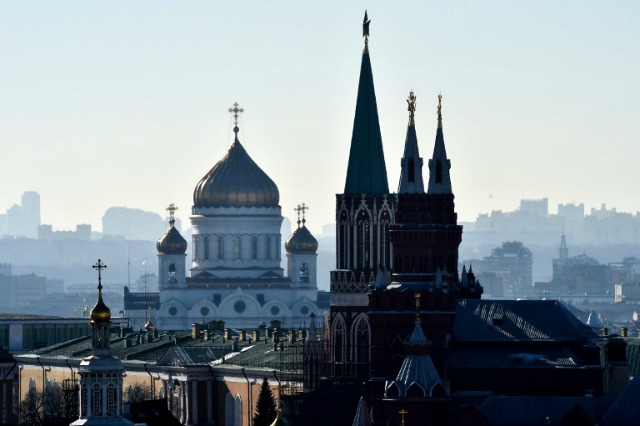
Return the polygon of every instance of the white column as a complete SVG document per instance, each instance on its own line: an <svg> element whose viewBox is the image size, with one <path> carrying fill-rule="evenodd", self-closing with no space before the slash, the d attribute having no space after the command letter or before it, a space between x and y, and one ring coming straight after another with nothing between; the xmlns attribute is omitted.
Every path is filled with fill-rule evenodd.
<svg viewBox="0 0 640 426"><path fill-rule="evenodd" d="M213 382L208 380L207 385L207 395L206 399L207 411L207 422L209 425L213 425L213 406L214 402L213 389Z"/></svg>

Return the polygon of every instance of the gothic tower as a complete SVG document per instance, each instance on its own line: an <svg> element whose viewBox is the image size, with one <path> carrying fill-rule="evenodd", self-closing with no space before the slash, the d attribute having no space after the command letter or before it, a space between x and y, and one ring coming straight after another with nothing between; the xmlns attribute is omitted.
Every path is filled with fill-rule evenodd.
<svg viewBox="0 0 640 426"><path fill-rule="evenodd" d="M391 265L391 257L388 230L394 219L394 201L389 192L368 44L370 22L366 13L363 23L364 49L362 57L359 84L348 166L344 193L336 195L336 270L331 272L330 283L331 294L332 360L335 375L344 376L367 374L368 363L369 327L366 312L368 302L367 293L369 287L375 280L377 271L386 274Z"/></svg>

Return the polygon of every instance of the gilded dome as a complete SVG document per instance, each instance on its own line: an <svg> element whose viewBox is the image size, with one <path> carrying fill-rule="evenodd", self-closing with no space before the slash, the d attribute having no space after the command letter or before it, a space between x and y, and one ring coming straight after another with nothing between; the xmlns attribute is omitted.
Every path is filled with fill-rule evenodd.
<svg viewBox="0 0 640 426"><path fill-rule="evenodd" d="M279 202L279 192L277 186L261 168L252 160L237 138L229 149L226 155L199 181L195 188L193 197L194 207L277 207Z"/></svg>
<svg viewBox="0 0 640 426"><path fill-rule="evenodd" d="M187 244L186 240L182 237L178 230L174 227L174 223L172 219L169 229L165 233L157 242L156 246L159 253L164 254L172 255L177 254L185 254L187 248Z"/></svg>
<svg viewBox="0 0 640 426"><path fill-rule="evenodd" d="M107 323L110 321L111 315L110 309L105 304L102 297L102 288L101 283L98 287L99 291L98 300L95 306L91 309L90 316L92 323Z"/></svg>
<svg viewBox="0 0 640 426"><path fill-rule="evenodd" d="M288 253L307 254L316 254L318 247L318 242L313 236L303 223L302 226L297 228L291 236L285 243L285 248Z"/></svg>

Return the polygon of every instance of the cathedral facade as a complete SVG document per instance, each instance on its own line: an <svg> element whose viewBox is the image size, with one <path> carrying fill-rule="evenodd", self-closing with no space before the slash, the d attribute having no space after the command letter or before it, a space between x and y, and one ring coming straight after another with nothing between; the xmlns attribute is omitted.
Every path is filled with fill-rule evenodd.
<svg viewBox="0 0 640 426"><path fill-rule="evenodd" d="M238 114L243 111L236 105L230 110L235 116L234 140L226 154L197 184L194 191L191 221L193 232L191 265L187 274L186 259L187 243L175 227L172 218L168 230L157 243L160 308L157 313L157 326L161 329L185 329L195 322L224 321L227 328L254 328L270 320L280 320L287 326L297 326L308 320L310 313L318 314L317 297L316 263L318 243L306 227L304 206L298 209L298 227L285 243L287 272L281 268L281 227L283 219L277 186L265 172L254 162L238 139Z"/></svg>

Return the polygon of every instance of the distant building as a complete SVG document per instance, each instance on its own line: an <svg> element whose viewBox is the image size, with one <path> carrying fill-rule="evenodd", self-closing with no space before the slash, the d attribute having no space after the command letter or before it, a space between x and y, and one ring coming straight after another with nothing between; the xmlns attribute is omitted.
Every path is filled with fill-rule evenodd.
<svg viewBox="0 0 640 426"><path fill-rule="evenodd" d="M533 283L532 280L533 260L531 251L518 241L503 242L501 247L492 249L491 255L480 260L465 260L464 262L472 265L476 277L484 284L486 279L492 288L491 297L497 297L516 298L525 297L531 292Z"/></svg>
<svg viewBox="0 0 640 426"><path fill-rule="evenodd" d="M110 207L105 213L102 219L102 228L104 236L119 237L129 240L140 240L155 241L158 235L162 234L166 227L164 219L159 215L155 213L132 208L122 207ZM180 228L179 220L175 225Z"/></svg>
<svg viewBox="0 0 640 426"><path fill-rule="evenodd" d="M78 224L75 231L53 231L52 225L46 224L38 226L38 230L37 239L42 240L91 240L91 224Z"/></svg>
<svg viewBox="0 0 640 426"><path fill-rule="evenodd" d="M31 238L36 238L38 229L41 223L40 212L40 197L38 193L33 191L27 191L22 194L21 201L21 205L14 205L7 210L5 214L0 215L0 235Z"/></svg>
<svg viewBox="0 0 640 426"><path fill-rule="evenodd" d="M7 271L7 266L4 266L2 272L8 272L8 274L0 274L0 294L3 294L0 298L0 308L6 312L8 310L13 311L37 304L44 300L47 295L46 278L38 276L34 274L24 275L12 275L10 264Z"/></svg>

